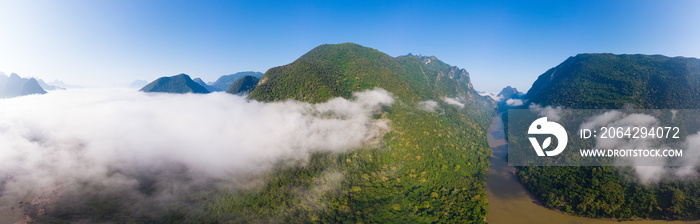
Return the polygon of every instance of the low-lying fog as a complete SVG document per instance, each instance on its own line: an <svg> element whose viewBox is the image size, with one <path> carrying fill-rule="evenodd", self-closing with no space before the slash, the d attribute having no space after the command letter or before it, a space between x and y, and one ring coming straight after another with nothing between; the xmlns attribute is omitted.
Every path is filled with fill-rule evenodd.
<svg viewBox="0 0 700 224"><path fill-rule="evenodd" d="M149 179L158 192L168 192L158 197L166 198L183 191L190 185L213 179L231 179L238 175L248 175L268 171L280 160L304 161L314 151L344 151L367 145L389 128L388 120L372 119L374 115L395 101L391 94L381 89L356 93L351 101L338 97L325 103L313 104L291 101L268 103L247 100L243 97L224 93L198 94L158 94L138 92L132 89L76 89L8 99L0 99L0 209L5 209L40 192L58 188L62 192L88 191L93 188L102 191L136 191L143 186L143 174L158 177Z"/></svg>

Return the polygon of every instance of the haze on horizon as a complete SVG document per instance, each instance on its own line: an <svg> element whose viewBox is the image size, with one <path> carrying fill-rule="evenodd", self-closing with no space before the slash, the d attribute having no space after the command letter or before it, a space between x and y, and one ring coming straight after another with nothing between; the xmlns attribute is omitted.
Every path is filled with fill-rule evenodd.
<svg viewBox="0 0 700 224"><path fill-rule="evenodd" d="M537 76L577 53L660 54L671 56L700 57L700 22L700 1L539 1L535 2L507 1L502 2L484 1L426 3L415 1L386 1L294 2L232 1L228 2L176 1L90 1L76 0L64 1L30 0L26 1L0 1L3 18L0 22L0 71L9 74L14 72L23 77L38 77L48 82L57 79L73 84L95 86L107 86L185 73L209 82L223 75L244 71L265 71L272 67L287 64L320 44L353 42L396 56L408 54L433 55L447 63L470 71L475 90L494 92L508 85L526 92Z"/></svg>

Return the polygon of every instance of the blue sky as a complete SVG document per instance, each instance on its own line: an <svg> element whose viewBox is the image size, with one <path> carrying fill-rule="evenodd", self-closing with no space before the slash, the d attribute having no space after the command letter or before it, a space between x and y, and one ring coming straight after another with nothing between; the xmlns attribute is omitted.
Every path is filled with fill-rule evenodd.
<svg viewBox="0 0 700 224"><path fill-rule="evenodd" d="M700 57L700 1L386 1L161 1L157 0L51 1L0 1L0 71L41 78L47 81L59 79L68 83L99 86L131 82L136 79L153 80L158 77L186 73L210 82L222 75L248 70L264 72L271 67L288 64L312 48L325 43L353 42L397 56L409 53L435 56L447 63L469 70L475 89L485 91L497 91L508 84L522 90L528 89L537 76L571 56L581 53L623 53L660 54L672 56Z"/></svg>

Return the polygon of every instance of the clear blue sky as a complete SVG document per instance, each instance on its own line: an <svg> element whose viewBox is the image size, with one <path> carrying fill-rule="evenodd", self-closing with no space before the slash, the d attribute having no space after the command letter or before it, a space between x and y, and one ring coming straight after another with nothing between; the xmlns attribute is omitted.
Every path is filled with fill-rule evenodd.
<svg viewBox="0 0 700 224"><path fill-rule="evenodd" d="M99 86L130 82L136 79L152 80L158 77L185 73L211 81L222 75L249 70L265 72L269 68L289 63L319 44L351 42L374 48L394 56L410 53L436 56L446 63L464 68L471 73L476 90L497 91L508 84L522 90L528 89L537 76L571 56L581 53L627 53L660 54L671 56L700 57L700 1L454 1L308 1L164 1L152 0L10 1L0 0L0 71L42 78L47 81L59 79L68 83Z"/></svg>

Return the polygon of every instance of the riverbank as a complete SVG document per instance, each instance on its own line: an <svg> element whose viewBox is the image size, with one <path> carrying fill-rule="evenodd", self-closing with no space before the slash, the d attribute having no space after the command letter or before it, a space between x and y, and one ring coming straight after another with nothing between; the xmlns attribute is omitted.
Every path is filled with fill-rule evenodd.
<svg viewBox="0 0 700 224"><path fill-rule="evenodd" d="M514 174L516 168L508 166L506 158L508 149L507 143L505 139L505 135L503 123L500 114L495 117L489 130L487 138L492 151L491 163L488 173L486 187L487 188L488 210L487 222L496 224L505 223L530 223L534 224L549 223L626 223L634 224L673 223L700 223L700 221L670 221L660 220L620 221L609 219L598 219L575 216L546 208L539 203L519 181Z"/></svg>

